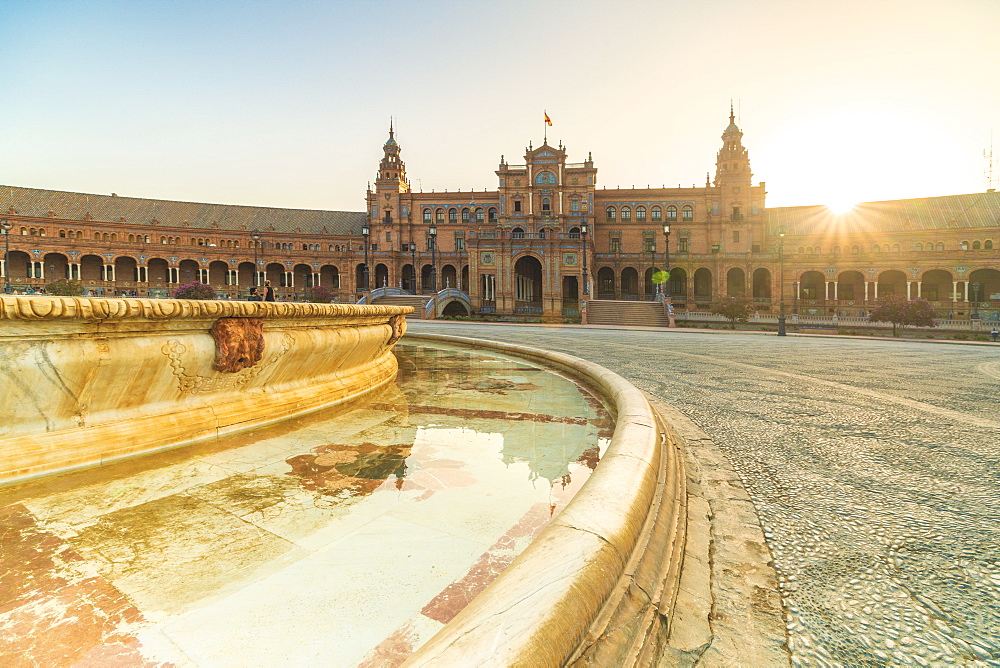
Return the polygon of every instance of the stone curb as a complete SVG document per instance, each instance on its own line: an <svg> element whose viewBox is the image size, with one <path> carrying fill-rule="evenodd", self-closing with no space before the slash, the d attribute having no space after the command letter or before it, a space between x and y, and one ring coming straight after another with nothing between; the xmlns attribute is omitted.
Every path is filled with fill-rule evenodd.
<svg viewBox="0 0 1000 668"><path fill-rule="evenodd" d="M688 511L688 538L678 597L666 650L661 657L660 666L791 666L781 599L771 554L764 537L755 508L741 481L725 456L708 435L680 411L647 394L651 404L667 423L667 436L677 442L684 454L687 477Z"/></svg>
<svg viewBox="0 0 1000 668"><path fill-rule="evenodd" d="M647 665L657 659L676 597L686 526L683 459L661 439L661 423L643 394L619 375L590 362L564 354L469 338L429 334L410 335L410 339L474 346L544 363L585 379L605 395L617 413L614 435L601 463L573 499L512 564L467 607L404 663L408 666L471 665L482 666L536 665Z"/></svg>

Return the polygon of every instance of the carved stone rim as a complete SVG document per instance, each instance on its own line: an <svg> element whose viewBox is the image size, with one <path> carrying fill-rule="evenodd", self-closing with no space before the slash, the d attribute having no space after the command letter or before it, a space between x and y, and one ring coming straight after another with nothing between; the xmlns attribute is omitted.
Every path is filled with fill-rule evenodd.
<svg viewBox="0 0 1000 668"><path fill-rule="evenodd" d="M413 313L414 308L405 306L303 303L299 302L255 302L212 300L36 296L0 296L0 320L81 320L182 319L238 317L271 319L300 318L388 317Z"/></svg>

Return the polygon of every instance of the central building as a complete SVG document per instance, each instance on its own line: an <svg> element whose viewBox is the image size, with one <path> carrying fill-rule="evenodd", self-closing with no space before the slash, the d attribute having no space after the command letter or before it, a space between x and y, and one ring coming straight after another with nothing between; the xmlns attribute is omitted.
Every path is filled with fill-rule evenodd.
<svg viewBox="0 0 1000 668"><path fill-rule="evenodd" d="M513 315L533 315L554 320L579 315L580 302L594 299L647 300L659 289L652 280L656 271L671 267L669 290L674 302L681 306L703 295L706 302L718 293L746 291L745 261L765 246L765 183L753 185L748 154L732 113L716 158L715 179L707 175L704 187L608 189L598 186L598 170L590 154L584 162L570 162L565 146L527 146L522 164L509 164L502 155L496 172L496 191L413 192L392 127L374 183L367 191L371 256L358 269L357 284L372 287L398 287L413 294L451 288L467 294L474 312ZM739 286L717 285L719 275L733 281L729 267L714 267L689 276L683 261L696 255L718 266L726 257L740 265ZM772 253L767 252L765 272L754 277L753 293L770 298Z"/></svg>

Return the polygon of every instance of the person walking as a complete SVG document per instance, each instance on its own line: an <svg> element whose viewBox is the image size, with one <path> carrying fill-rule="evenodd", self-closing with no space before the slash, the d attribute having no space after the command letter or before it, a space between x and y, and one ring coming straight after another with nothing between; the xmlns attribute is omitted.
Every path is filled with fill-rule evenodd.
<svg viewBox="0 0 1000 668"><path fill-rule="evenodd" d="M269 280L265 280L264 287L264 292L263 301L268 302L276 302L275 292Z"/></svg>
<svg viewBox="0 0 1000 668"><path fill-rule="evenodd" d="M262 301L261 296L257 292L257 286L250 287L248 301Z"/></svg>

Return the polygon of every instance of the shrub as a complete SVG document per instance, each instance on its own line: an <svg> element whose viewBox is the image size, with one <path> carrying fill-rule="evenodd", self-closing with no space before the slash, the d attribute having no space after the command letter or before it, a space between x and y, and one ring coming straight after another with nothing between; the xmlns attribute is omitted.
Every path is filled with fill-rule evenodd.
<svg viewBox="0 0 1000 668"><path fill-rule="evenodd" d="M306 301L317 303L333 303L336 299L336 294L331 291L330 289L324 286L315 286L308 289L306 295Z"/></svg>
<svg viewBox="0 0 1000 668"><path fill-rule="evenodd" d="M212 300L216 298L216 291L210 286L196 281L188 284L182 285L175 290L173 297L177 299Z"/></svg>
<svg viewBox="0 0 1000 668"><path fill-rule="evenodd" d="M710 312L725 317L730 323L730 328L735 329L736 322L746 323L753 310L754 304L751 299L744 297L729 297L713 303L710 308Z"/></svg>
<svg viewBox="0 0 1000 668"><path fill-rule="evenodd" d="M82 285L79 281L66 279L62 279L53 282L45 286L46 293L50 295L61 296L78 296L82 295L84 290Z"/></svg>

